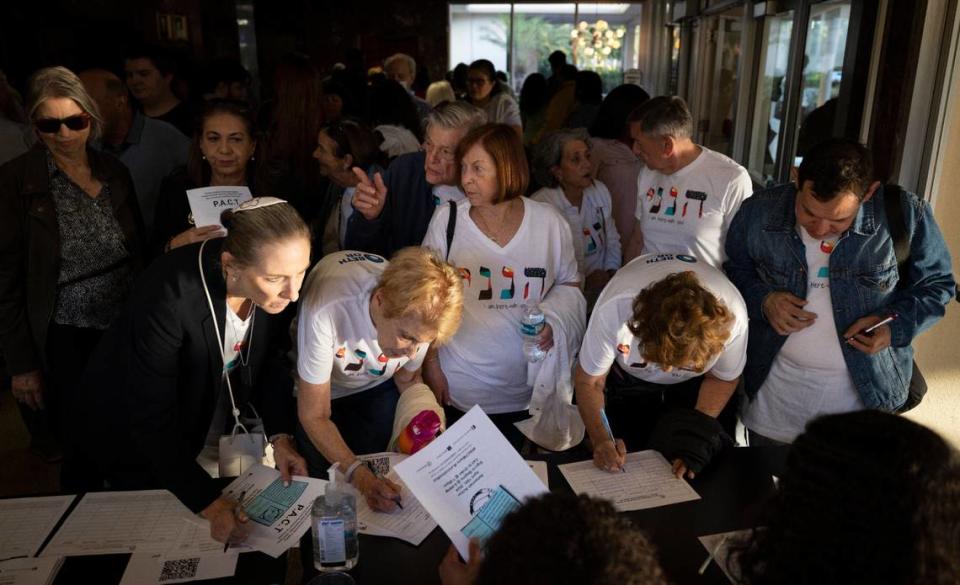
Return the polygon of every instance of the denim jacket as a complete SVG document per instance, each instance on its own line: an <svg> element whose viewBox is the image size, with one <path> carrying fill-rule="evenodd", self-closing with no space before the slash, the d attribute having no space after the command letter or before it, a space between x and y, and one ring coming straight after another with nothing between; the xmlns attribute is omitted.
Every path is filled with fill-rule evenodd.
<svg viewBox="0 0 960 585"><path fill-rule="evenodd" d="M852 225L839 239L829 259L830 291L836 329L844 359L863 403L868 408L893 411L905 402L912 372L912 340L942 317L955 288L949 251L928 205L913 194L904 192L901 202L907 235L910 239L910 255L903 275L907 282L900 283L892 239L888 228L881 186L870 200L862 204ZM776 333L763 315L762 302L770 292L785 291L804 299L808 282L805 249L797 230L795 207L796 187L788 184L760 191L744 201L728 232L724 268L745 299L750 319L747 363L744 373L746 393L752 400L762 385L786 337ZM864 316L894 314L898 317L889 324L892 334L891 347L869 356L843 342L842 335L853 322Z"/></svg>

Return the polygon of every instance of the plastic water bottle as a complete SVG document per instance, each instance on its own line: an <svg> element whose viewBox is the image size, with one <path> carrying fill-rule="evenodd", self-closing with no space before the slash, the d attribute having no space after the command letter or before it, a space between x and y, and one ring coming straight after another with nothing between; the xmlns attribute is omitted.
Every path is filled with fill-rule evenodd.
<svg viewBox="0 0 960 585"><path fill-rule="evenodd" d="M359 553L359 544L357 532L357 517L356 496L353 488L348 485L342 486L338 484L336 476L337 462L328 469L329 481L322 496L316 497L311 510L311 522L313 541L314 567L321 572L349 570L356 565Z"/></svg>
<svg viewBox="0 0 960 585"><path fill-rule="evenodd" d="M526 360L531 363L535 363L543 360L547 353L539 347L539 336L545 325L545 316L537 304L525 305L522 307L521 326L521 331L523 338L523 350Z"/></svg>

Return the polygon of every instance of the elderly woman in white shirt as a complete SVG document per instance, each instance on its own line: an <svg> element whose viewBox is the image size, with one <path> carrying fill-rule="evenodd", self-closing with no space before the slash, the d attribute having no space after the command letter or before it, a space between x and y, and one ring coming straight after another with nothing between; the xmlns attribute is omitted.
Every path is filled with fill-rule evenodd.
<svg viewBox="0 0 960 585"><path fill-rule="evenodd" d="M476 404L480 406L517 449L524 441L513 423L526 418L533 388L527 383L527 364L522 347L521 320L524 305L550 302L554 288L579 285L575 258L569 229L561 215L550 206L523 197L530 178L520 136L506 124L487 124L468 133L457 148L461 186L467 198L456 204L437 207L422 245L433 249L457 267L464 284L463 321L455 336L437 352L433 348L424 361L424 377L442 404L447 404L448 425ZM548 350L553 344L553 329L548 322L539 339L541 349ZM451 223L451 211L457 215Z"/></svg>
<svg viewBox="0 0 960 585"><path fill-rule="evenodd" d="M590 141L585 129L565 129L550 133L538 144L533 157L533 170L538 181L544 186L532 196L534 200L549 204L558 209L570 225L579 270L584 280L584 292L590 307L621 264L621 243L612 214L611 194L603 183L591 177Z"/></svg>

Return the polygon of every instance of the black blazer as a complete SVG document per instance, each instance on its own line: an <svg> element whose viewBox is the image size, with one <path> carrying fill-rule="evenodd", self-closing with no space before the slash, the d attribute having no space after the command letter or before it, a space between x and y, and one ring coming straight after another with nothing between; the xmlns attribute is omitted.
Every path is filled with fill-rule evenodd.
<svg viewBox="0 0 960 585"><path fill-rule="evenodd" d="M122 314L105 335L92 356L81 384L81 401L87 411L80 416L86 427L75 439L89 460L98 461L105 476L121 489L165 488L171 491L195 512L203 509L219 495L219 488L194 459L202 451L220 391L227 392L221 377L222 360L198 266L199 243L176 249L156 260L141 276ZM257 307L247 363L233 371L231 379L238 406L252 404L263 418L266 435L294 431L295 409L290 371L285 359L292 306L282 315L272 316ZM209 240L203 250L204 272L222 336L226 307L226 290L220 263L222 239Z"/></svg>
<svg viewBox="0 0 960 585"><path fill-rule="evenodd" d="M60 238L55 205L50 189L45 147L39 143L29 151L0 167L0 352L5 357L10 374L19 374L46 368L46 336L55 306L59 274ZM109 186L112 206L136 270L143 264L143 224L130 173L120 160L107 153L87 148L88 159L93 176Z"/></svg>

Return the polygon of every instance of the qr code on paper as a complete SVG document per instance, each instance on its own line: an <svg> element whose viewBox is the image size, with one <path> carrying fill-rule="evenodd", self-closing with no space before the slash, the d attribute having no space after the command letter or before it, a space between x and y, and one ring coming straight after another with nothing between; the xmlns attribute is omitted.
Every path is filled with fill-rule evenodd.
<svg viewBox="0 0 960 585"><path fill-rule="evenodd" d="M171 560L163 562L161 574L159 578L159 582L163 582L178 579L192 579L196 577L198 566L201 558L191 558L185 559Z"/></svg>
<svg viewBox="0 0 960 585"><path fill-rule="evenodd" d="M385 456L365 456L361 458L375 475L378 477L384 477L389 473L391 468L389 456L383 455Z"/></svg>

